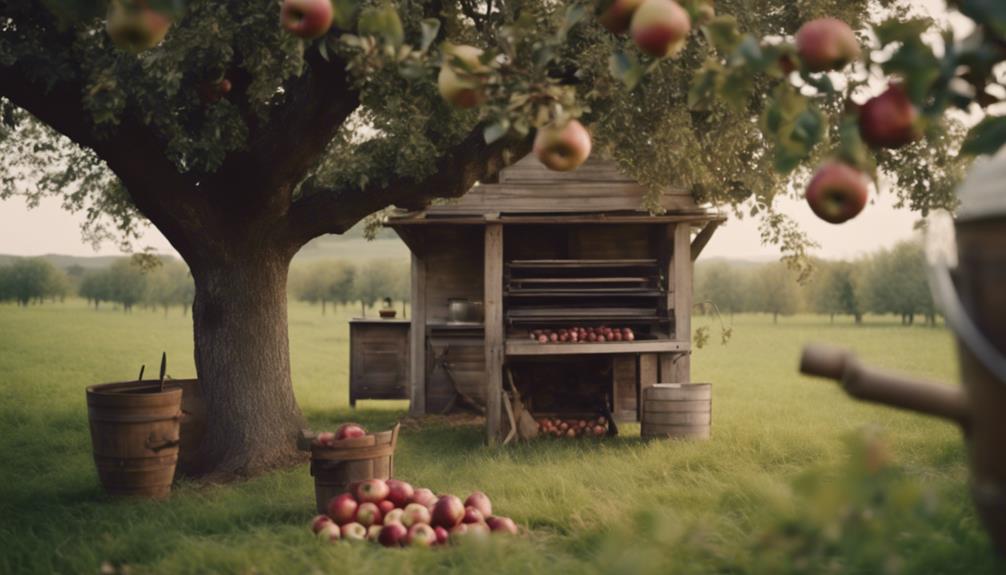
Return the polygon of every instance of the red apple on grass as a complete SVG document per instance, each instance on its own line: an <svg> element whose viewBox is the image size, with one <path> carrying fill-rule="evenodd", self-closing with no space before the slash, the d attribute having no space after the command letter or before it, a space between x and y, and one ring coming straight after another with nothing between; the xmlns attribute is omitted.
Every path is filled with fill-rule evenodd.
<svg viewBox="0 0 1006 575"><path fill-rule="evenodd" d="M492 515L492 503L488 496L483 491L473 491L464 502L466 507L473 507L480 511L483 516L488 517Z"/></svg>
<svg viewBox="0 0 1006 575"><path fill-rule="evenodd" d="M404 523L404 510L396 508L387 513L383 518L383 524L398 523Z"/></svg>
<svg viewBox="0 0 1006 575"><path fill-rule="evenodd" d="M382 514L376 503L370 502L364 502L359 505L356 515L356 521L366 527L370 527L371 525L380 524L382 520Z"/></svg>
<svg viewBox="0 0 1006 575"><path fill-rule="evenodd" d="M393 523L383 527L380 532L378 539L379 543L386 547L391 547L400 546L405 543L408 532L406 528L401 524L397 523Z"/></svg>
<svg viewBox="0 0 1006 575"><path fill-rule="evenodd" d="M349 541L365 541L369 530L358 522L351 522L342 526L341 533L342 538Z"/></svg>
<svg viewBox="0 0 1006 575"><path fill-rule="evenodd" d="M449 529L461 523L465 513L465 508L463 502L457 497L453 495L444 495L439 498L433 508L431 522L431 526L440 526Z"/></svg>
<svg viewBox="0 0 1006 575"><path fill-rule="evenodd" d="M106 31L112 41L117 47L135 53L154 47L163 40L172 24L171 20L168 16L148 7L144 0L139 0L127 3L122 0L112 0L109 4L106 23Z"/></svg>
<svg viewBox="0 0 1006 575"><path fill-rule="evenodd" d="M485 522L493 533L503 533L517 535L518 533L518 528L513 520L509 517L495 516L490 516Z"/></svg>
<svg viewBox="0 0 1006 575"><path fill-rule="evenodd" d="M402 518L402 522L406 527L410 527L416 524L422 523L429 524L432 518L430 510L425 506L419 503L411 503L404 508Z"/></svg>
<svg viewBox="0 0 1006 575"><path fill-rule="evenodd" d="M918 111L901 85L896 84L889 87L884 93L869 100L860 107L859 114L860 133L864 141L871 147L897 149L921 138L922 134L917 125Z"/></svg>
<svg viewBox="0 0 1006 575"><path fill-rule="evenodd" d="M432 511L432 510L438 499L436 495L428 488L415 489L412 500L413 502L422 504Z"/></svg>
<svg viewBox="0 0 1006 575"><path fill-rule="evenodd" d="M378 507L383 515L385 515L396 508L393 502L387 499L384 499L377 503Z"/></svg>
<svg viewBox="0 0 1006 575"><path fill-rule="evenodd" d="M461 523L450 530L450 541L459 543L472 540L479 541L487 539L491 532L488 526L484 523Z"/></svg>
<svg viewBox="0 0 1006 575"><path fill-rule="evenodd" d="M335 541L340 540L342 536L340 527L333 522L329 521L320 529L316 533L319 538L330 541Z"/></svg>
<svg viewBox="0 0 1006 575"><path fill-rule="evenodd" d="M344 525L355 520L358 503L352 494L348 493L344 493L335 497L330 500L327 507L328 514L338 525Z"/></svg>
<svg viewBox="0 0 1006 575"><path fill-rule="evenodd" d="M533 146L533 151L536 157L548 168L555 171L570 171L575 169L589 157L592 145L589 133L581 123L575 120L570 120L564 126L553 123L538 129Z"/></svg>
<svg viewBox="0 0 1006 575"><path fill-rule="evenodd" d="M438 545L443 544L447 542L449 537L449 532L442 527L437 526L433 528L436 535L436 541Z"/></svg>
<svg viewBox="0 0 1006 575"><path fill-rule="evenodd" d="M437 543L438 537L434 529L427 524L423 523L418 523L411 526L408 530L406 538L406 543L410 546L425 547L429 547Z"/></svg>
<svg viewBox="0 0 1006 575"><path fill-rule="evenodd" d="M413 498L415 491L411 484L397 479L390 479L386 481L389 491L387 500L391 501L395 507L404 508Z"/></svg>
<svg viewBox="0 0 1006 575"><path fill-rule="evenodd" d="M389 491L387 484L383 479L370 479L361 482L356 489L356 497L360 503L368 502L377 503L387 498Z"/></svg>
<svg viewBox="0 0 1006 575"><path fill-rule="evenodd" d="M464 109L476 107L486 99L481 74L487 71L486 66L481 62L482 50L473 46L461 45L454 46L448 44L443 47L444 60L441 66L438 78L438 91L444 100L456 107Z"/></svg>
<svg viewBox="0 0 1006 575"><path fill-rule="evenodd" d="M614 0L598 15L598 22L612 33L617 34L625 33L629 28L633 15L639 6L642 4L643 0Z"/></svg>
<svg viewBox="0 0 1006 575"><path fill-rule="evenodd" d="M284 0L281 9L280 19L282 27L290 33L304 39L314 39L327 33L332 23L334 12L331 0Z"/></svg>
<svg viewBox="0 0 1006 575"><path fill-rule="evenodd" d="M645 0L638 8L633 15L630 28L633 40L642 52L658 58L670 57L678 53L684 47L691 28L691 20L686 10L673 0Z"/></svg>
<svg viewBox="0 0 1006 575"><path fill-rule="evenodd" d="M335 433L335 439L340 440L357 438L366 436L367 434L366 430L360 425L353 423L348 423L340 426Z"/></svg>
<svg viewBox="0 0 1006 575"><path fill-rule="evenodd" d="M861 53L860 45L852 29L843 21L833 18L822 18L807 22L800 27L795 38L798 55L806 70L813 72L819 72L842 69L849 63L859 58Z"/></svg>
<svg viewBox="0 0 1006 575"><path fill-rule="evenodd" d="M858 215L866 204L868 193L868 181L864 174L852 166L839 162L832 162L821 167L812 179L805 193L808 203L816 215L825 221L836 224L842 223Z"/></svg>
<svg viewBox="0 0 1006 575"><path fill-rule="evenodd" d="M465 507L465 511L461 521L464 523L479 523L484 522L484 516L476 507Z"/></svg>
<svg viewBox="0 0 1006 575"><path fill-rule="evenodd" d="M313 518L311 524L311 528L313 533L317 534L321 529L330 524L334 524L331 518L327 515L318 515Z"/></svg>
<svg viewBox="0 0 1006 575"><path fill-rule="evenodd" d="M373 542L378 542L380 533L383 528L383 525L373 525L367 528L367 533L366 540Z"/></svg>

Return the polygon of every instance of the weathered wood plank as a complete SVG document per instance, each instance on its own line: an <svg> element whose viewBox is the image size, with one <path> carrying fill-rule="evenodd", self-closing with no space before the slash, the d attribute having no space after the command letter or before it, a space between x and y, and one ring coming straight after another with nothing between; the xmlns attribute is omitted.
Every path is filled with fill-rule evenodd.
<svg viewBox="0 0 1006 575"><path fill-rule="evenodd" d="M702 251L711 239L716 230L721 223L719 220L713 220L706 223L706 224L691 242L691 259L693 262L698 258Z"/></svg>
<svg viewBox="0 0 1006 575"><path fill-rule="evenodd" d="M425 261L413 252L411 271L411 299L413 303L410 334L410 377L411 381L410 408L410 415L426 415L426 331L427 315L426 290L427 278Z"/></svg>
<svg viewBox="0 0 1006 575"><path fill-rule="evenodd" d="M456 201L430 206L425 213L429 215L497 213L519 213L604 212L615 211L646 212L643 199L647 192L646 188L631 182L558 182L545 184L488 184L476 186ZM661 196L658 204L667 211L693 210L698 208L692 196L686 192L665 191Z"/></svg>
<svg viewBox="0 0 1006 575"><path fill-rule="evenodd" d="M498 177L499 182L545 182L568 181L581 181L630 182L634 180L622 173L615 162L601 157L596 154L591 156L580 166L575 170L567 172L558 172L547 169L533 154L529 154L522 159L499 172Z"/></svg>
<svg viewBox="0 0 1006 575"><path fill-rule="evenodd" d="M638 397L640 406L647 388L659 383L659 374L658 355L654 353L646 353L640 355L638 361L639 384ZM641 418L641 410L637 409L636 418L638 422Z"/></svg>
<svg viewBox="0 0 1006 575"><path fill-rule="evenodd" d="M691 237L689 224L676 224L674 232L674 240L671 267L673 272L674 298L674 324L675 340L691 342L691 315L693 296L693 262L691 256ZM690 383L690 358L688 353L674 359L674 383Z"/></svg>
<svg viewBox="0 0 1006 575"><path fill-rule="evenodd" d="M612 412L617 421L635 421L638 413L637 388L637 371L636 358L628 355L619 355L612 358L612 388Z"/></svg>
<svg viewBox="0 0 1006 575"><path fill-rule="evenodd" d="M485 227L484 244L484 288L485 340L487 431L487 440L490 445L496 445L501 438L502 426L502 402L504 350L503 295L503 226L498 223L490 223Z"/></svg>

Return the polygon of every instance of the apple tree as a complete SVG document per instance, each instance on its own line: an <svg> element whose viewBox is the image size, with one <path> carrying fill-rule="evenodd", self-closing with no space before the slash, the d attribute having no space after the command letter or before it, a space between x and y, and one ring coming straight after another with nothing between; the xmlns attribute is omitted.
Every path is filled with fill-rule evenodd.
<svg viewBox="0 0 1006 575"><path fill-rule="evenodd" d="M773 206L775 197L796 191L812 165L833 156L867 174L878 168L894 176L900 200L919 211L950 205L959 130L941 119L946 108L995 104L1006 17L995 0L961 0L959 9L979 23L976 36L958 50L949 37L940 57L924 37L931 23L911 18L906 2L897 0L717 0L684 0L537 2L526 0L283 0L205 1L152 0L0 0L0 196L59 197L66 207L86 214L85 233L92 238L134 239L146 220L156 226L190 266L195 284L193 315L196 364L207 402L208 428L202 467L188 472L221 476L251 474L297 460L293 438L302 423L290 380L285 288L290 259L311 238L344 231L387 206L420 208L436 198L454 197L531 151L537 135L564 132L575 121L590 128L588 140L576 129L579 153L586 143L606 151L629 173L657 192L669 183L688 187L698 199L736 208L763 219L763 234L799 261L809 239ZM903 76L911 127L907 146L870 153L859 130L853 96L875 77ZM851 30L823 43L823 65L793 45L792 38L804 23L824 16L847 23ZM981 123L965 144L977 152L992 149L1006 137L1001 120ZM566 144L541 136L537 153L544 158ZM878 57L848 41L853 33L859 45L876 45ZM876 42L867 42L871 23Z"/></svg>

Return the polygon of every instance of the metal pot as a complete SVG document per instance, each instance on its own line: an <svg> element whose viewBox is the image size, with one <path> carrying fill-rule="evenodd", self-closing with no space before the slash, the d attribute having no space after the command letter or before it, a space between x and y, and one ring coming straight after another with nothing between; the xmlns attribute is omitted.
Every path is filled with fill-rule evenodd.
<svg viewBox="0 0 1006 575"><path fill-rule="evenodd" d="M482 323L484 314L483 303L480 301L474 301L463 298L448 298L448 321L451 323Z"/></svg>

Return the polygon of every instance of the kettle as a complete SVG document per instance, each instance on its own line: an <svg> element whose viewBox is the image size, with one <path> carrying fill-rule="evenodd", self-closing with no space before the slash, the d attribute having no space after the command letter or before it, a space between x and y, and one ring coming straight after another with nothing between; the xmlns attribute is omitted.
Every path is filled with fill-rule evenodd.
<svg viewBox="0 0 1006 575"><path fill-rule="evenodd" d="M1006 153L977 164L957 191L961 203L955 220L945 213L933 215L927 225L927 255L931 292L956 338L962 387L921 380L864 366L850 352L815 344L804 347L800 365L801 372L840 381L847 393L856 398L935 416L954 422L962 428L970 461L972 498L997 551L1006 556L1006 189Z"/></svg>

